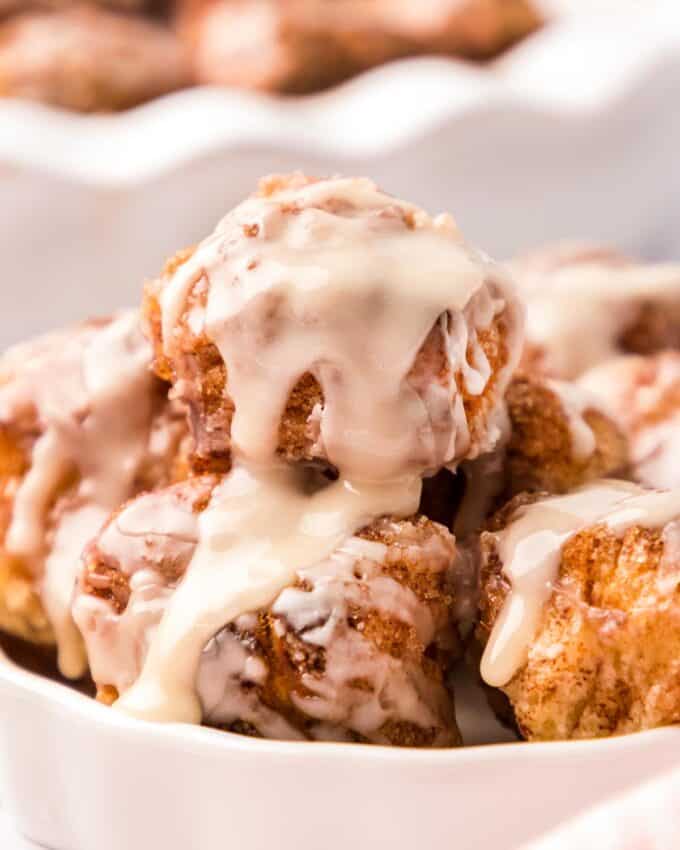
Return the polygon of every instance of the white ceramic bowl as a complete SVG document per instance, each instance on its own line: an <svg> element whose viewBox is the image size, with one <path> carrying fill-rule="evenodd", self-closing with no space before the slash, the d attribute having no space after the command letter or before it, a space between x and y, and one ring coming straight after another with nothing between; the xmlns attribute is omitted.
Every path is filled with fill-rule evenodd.
<svg viewBox="0 0 680 850"><path fill-rule="evenodd" d="M156 725L125 718L67 688L23 671L5 661L0 665L0 744L6 803L21 833L54 850L221 850L227 847L251 850L375 850L382 847L397 850L450 846L463 850L514 849L587 806L671 766L677 759L680 730L672 728L606 741L544 744L504 744L435 751L402 750L358 745L289 743L256 740L187 725Z"/></svg>
<svg viewBox="0 0 680 850"><path fill-rule="evenodd" d="M370 73L334 92L307 100L280 102L239 93L203 89L176 95L121 116L84 118L21 103L0 104L0 248L2 259L0 345L90 313L101 313L138 299L141 278L157 271L166 255L198 238L266 172L291 169L370 174L391 191L437 209L452 209L467 234L489 251L504 255L548 239L573 236L603 239L651 256L680 256L680 171L677 167L680 109L680 5L669 0L586 21L580 17L542 32L487 70L436 59L401 63ZM5 804L22 832L54 850L338 850L387 847L396 850L438 846L511 850L592 804L676 763L680 731L668 729L608 741L532 745L509 743L430 753L344 745L265 742L187 726L154 726L126 719L68 689L2 662L0 666L0 754ZM461 688L460 721L469 742L504 738L481 703Z"/></svg>
<svg viewBox="0 0 680 850"><path fill-rule="evenodd" d="M0 252L2 259L0 315L12 317L0 327L0 346L53 325L137 301L141 279L157 273L167 255L207 234L226 210L251 191L261 174L301 168L316 173L368 174L392 192L437 210L453 211L467 237L500 258L555 237L601 239L658 259L680 256L680 170L676 164L680 122L680 9L677 0L616 0L614 11L593 11L600 3L583 1L579 13L543 30L492 65L483 68L449 60L410 60L385 66L328 93L306 99L285 101L239 92L203 88L176 94L119 116L76 116L20 102L0 101Z"/></svg>

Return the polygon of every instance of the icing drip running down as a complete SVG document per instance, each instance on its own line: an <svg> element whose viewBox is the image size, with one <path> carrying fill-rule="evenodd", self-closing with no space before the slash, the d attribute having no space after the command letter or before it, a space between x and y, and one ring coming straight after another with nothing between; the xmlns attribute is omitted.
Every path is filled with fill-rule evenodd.
<svg viewBox="0 0 680 850"><path fill-rule="evenodd" d="M552 268L543 255L530 256L511 265L521 294L527 303L527 341L548 351L549 371L566 378L574 378L587 369L619 353L618 342L625 329L633 322L642 303L651 302L677 301L680 284L680 264L634 264L612 254L583 251L582 258L575 249L571 258L567 253L561 259L558 251Z"/></svg>
<svg viewBox="0 0 680 850"><path fill-rule="evenodd" d="M544 606L550 598L559 575L562 548L571 537L589 526L604 524L615 534L622 535L629 528L636 525L648 528L661 528L680 515L680 490L666 491L646 491L634 484L612 480L601 480L578 489L568 495L546 499L521 508L507 527L495 535L497 552L511 588L493 628L481 662L481 675L487 684L497 687L507 684L526 662L529 645L539 626Z"/></svg>
<svg viewBox="0 0 680 850"><path fill-rule="evenodd" d="M459 460L471 451L471 435L459 386L472 396L482 395L492 376L492 368L477 337L501 312L508 311L507 364L493 376L498 385L497 407L518 353L522 319L511 289L495 265L466 246L448 215L432 220L422 211L380 193L368 179L336 179L302 184L251 199L238 206L175 272L161 295L163 343L169 358L180 348L184 320L197 330L186 301L197 284L207 294L202 330L218 349L227 368L229 395L235 409L231 427L232 468L200 517L198 547L152 641L140 678L115 704L122 710L149 719L200 722L202 711L194 686L201 652L219 630L240 615L267 605L304 569L326 558L365 525L382 515L407 516L418 510L422 473ZM333 483L300 468L283 465L276 453L280 424L290 392L305 373L312 373L323 390L323 409L318 412L321 453L340 475ZM418 388L408 379L418 353L434 328L440 331L449 373L445 383Z"/></svg>
<svg viewBox="0 0 680 850"><path fill-rule="evenodd" d="M434 647L440 660L457 649L453 624L474 608L473 568L458 555L453 537L433 522L383 519L372 523L367 537L349 537L327 557L297 571L295 583L287 586L267 609L239 616L209 640L201 653L196 685L205 724L227 728L246 724L266 738L350 740L355 736L377 743L390 742L390 725L396 721L414 726L433 744L450 745L456 738L451 706L443 683L424 659ZM141 495L117 512L85 552L86 565L74 603L74 617L84 636L94 682L124 694L139 676L152 637L189 563L199 537L199 520L209 494L219 484L217 477L203 476ZM417 558L412 585L397 564L404 566ZM415 591L428 583L426 598ZM286 692L285 704L272 696ZM456 598L455 611L450 605L451 594Z"/></svg>
<svg viewBox="0 0 680 850"><path fill-rule="evenodd" d="M209 640L223 627L243 613L269 605L282 589L293 582L297 571L328 557L341 543L375 517L390 513L405 517L416 512L420 498L420 480L414 477L390 486L363 484L357 487L342 479L309 494L305 480L310 472L295 467L256 471L236 466L213 495L210 504L199 518L199 544L185 577L170 600L150 648L140 679L118 702L118 706L150 719L201 723L202 710L194 687L201 654Z"/></svg>
<svg viewBox="0 0 680 850"><path fill-rule="evenodd" d="M145 452L152 409L150 348L139 329L137 312L128 312L109 322L85 325L73 332L46 337L33 346L20 346L8 352L2 364L10 379L0 387L0 420L7 423L24 416L35 416L41 434L33 446L30 467L16 494L11 522L5 540L6 551L27 561L39 583L42 600L57 637L59 667L65 676L77 678L87 670L81 638L70 615L71 597L83 545L97 532L110 512L131 495L131 486ZM56 499L72 479L78 482L74 491L69 488L66 500L53 508Z"/></svg>

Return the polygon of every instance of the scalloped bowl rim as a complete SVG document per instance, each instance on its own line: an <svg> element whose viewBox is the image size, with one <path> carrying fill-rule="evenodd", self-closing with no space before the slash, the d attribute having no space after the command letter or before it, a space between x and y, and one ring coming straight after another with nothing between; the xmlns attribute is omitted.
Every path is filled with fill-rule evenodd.
<svg viewBox="0 0 680 850"><path fill-rule="evenodd" d="M531 36L497 60L483 67L455 59L427 57L399 60L367 72L327 92L303 97L285 98L213 87L198 87L173 93L131 110L113 115L79 115L31 102L10 99L0 100L0 163L43 170L88 183L114 185L146 180L222 149L237 151L244 146L280 148L318 155L353 158L381 156L409 146L444 124L465 121L472 114L508 108L543 113L557 120L589 120L616 107L644 87L651 74L669 60L680 60L680 7L671 0L655 0L652 13L631 9L613 17L599 14L577 16L558 21Z"/></svg>

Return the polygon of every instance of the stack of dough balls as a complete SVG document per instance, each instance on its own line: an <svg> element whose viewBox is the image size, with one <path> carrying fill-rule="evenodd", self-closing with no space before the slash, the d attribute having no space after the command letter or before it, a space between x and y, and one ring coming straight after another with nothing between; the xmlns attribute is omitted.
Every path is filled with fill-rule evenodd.
<svg viewBox="0 0 680 850"><path fill-rule="evenodd" d="M557 245L518 259L511 265L528 309L527 335L522 364L525 377L515 380L508 396L516 419L508 450L509 502L499 507L476 543L480 564L480 618L475 634L483 649L482 672L494 687L490 700L527 740L586 738L622 734L680 721L680 701L677 649L680 633L678 528L680 519L680 470L676 458L680 419L680 266L638 263L603 247L588 245ZM597 478L617 476L627 481L597 481L577 475L556 435L547 395L540 402L547 426L539 433L528 410L529 387L542 384L552 390L562 385L597 439L589 461ZM538 594L533 627L513 646L509 624L514 606L533 597L526 578L532 566L542 578L549 576L548 590ZM557 545L549 546L539 534L552 527L562 534ZM618 456L621 465L602 465ZM508 700L498 701L497 686ZM520 446L520 459L513 457L516 445ZM502 664L514 654L514 663Z"/></svg>
<svg viewBox="0 0 680 850"><path fill-rule="evenodd" d="M133 715L154 687L200 709L193 720L232 733L293 740L327 740L425 747L460 746L451 676L456 667L470 670L500 719L527 740L582 738L631 732L680 720L678 588L680 584L680 468L674 460L680 424L680 278L675 266L640 264L596 246L554 246L500 267L466 244L450 216L431 217L415 206L386 195L366 179L316 179L296 174L269 177L199 245L177 253L145 288L141 310L83 324L10 350L0 364L0 631L53 657L49 663L67 678L89 677L100 702ZM303 556L286 579L240 609L218 575L238 568L228 534L247 534L255 517L255 541L274 539L288 521L287 502L269 501L270 488L295 481L292 503L340 492L341 513L351 492L369 505L319 557ZM205 605L213 624L193 665L186 666L187 643ZM230 517L225 494L247 505L243 528L219 529ZM150 719L176 719L171 702L149 708ZM215 602L194 592L212 568ZM164 646L175 647L166 667L159 663ZM197 603L178 620L178 604Z"/></svg>

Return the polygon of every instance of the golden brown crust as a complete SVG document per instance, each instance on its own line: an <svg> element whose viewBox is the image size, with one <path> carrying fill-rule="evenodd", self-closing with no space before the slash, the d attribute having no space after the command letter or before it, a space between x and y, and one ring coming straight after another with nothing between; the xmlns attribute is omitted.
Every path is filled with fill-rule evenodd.
<svg viewBox="0 0 680 850"><path fill-rule="evenodd" d="M452 704L444 683L451 661L460 655L461 648L454 622L460 586L453 539L446 529L421 516L410 520L378 520L359 533L360 538L386 547L379 574L412 592L422 614L433 620L435 639L425 646L414 623L371 606L367 592L369 579L362 572L367 562L358 559L352 576L342 580L356 585L356 591L348 596L346 622L335 627L342 631L333 640L346 640L349 631L362 643L364 653L388 656L414 681L437 721L432 727L394 718L386 723L369 739L402 746L437 746L459 743ZM266 666L267 677L249 688L266 711L273 711L304 737L313 737L314 715L305 710L304 699L315 697L315 683L325 681L329 659L329 647L306 640L304 629L298 631L275 604L252 617L226 626L225 631ZM131 563L120 563L105 550L107 545L115 551L128 552L128 547L105 541L106 527L101 534L102 546L96 542L88 549L77 592L106 601L116 615L123 613L130 597L129 575L135 568ZM159 534L149 558L168 586L175 586L190 560L191 547L180 555L171 540L161 543ZM196 514L205 508L218 478L204 475L174 486L172 499L181 499L184 509ZM225 725L212 721L213 725L248 734L262 733L241 717ZM110 683L98 682L98 699L109 704L116 699L117 691ZM376 683L357 675L357 679L341 687L372 693ZM294 585L299 591L310 592L314 589L302 575ZM365 739L350 728L343 730L352 741ZM327 687L340 687L339 683L329 678ZM112 527L119 512L110 519L107 527Z"/></svg>
<svg viewBox="0 0 680 850"><path fill-rule="evenodd" d="M518 373L511 381L506 397L511 425L511 434L507 449L507 496L524 491L542 490L554 493L562 493L600 477L612 477L626 470L628 463L628 447L626 438L616 423L597 407L595 398L592 406L583 412L583 421L591 429L594 439L594 451L585 458L580 458L575 450L572 428L563 402L555 391L540 378Z"/></svg>
<svg viewBox="0 0 680 850"><path fill-rule="evenodd" d="M160 378L171 374L176 381L180 376L192 383L194 388L188 401L191 421L195 431L198 448L195 458L196 471L224 472L230 467L229 437L234 408L228 393L227 371L217 348L205 335L195 336L185 326L181 358L169 360L162 354L157 354L155 368ZM279 427L278 454L285 459L324 464L326 459L315 450L315 438L307 424L315 406L323 407L323 393L317 380L309 373L304 373L294 386L288 399ZM502 312L489 328L478 332L479 343L490 364L492 375L482 393L478 395L469 394L460 374L457 378L458 390L462 396L473 444L483 441L490 413L497 405L497 382L509 359L509 353L505 340L508 333L506 314ZM162 347L159 322L154 317L160 313L156 286L148 286L146 292L144 309L147 317L147 328L152 335L153 348L158 352ZM433 332L427 340L411 371L410 376L419 368L418 358L444 360L440 334ZM190 296L189 309L195 308L197 301Z"/></svg>
<svg viewBox="0 0 680 850"><path fill-rule="evenodd" d="M130 595L129 575L124 564L104 551L96 538L85 550L82 569L79 576L80 591L95 596L109 603L114 611L119 614L126 608ZM216 476L206 474L191 477L173 484L165 491L177 493L187 506L187 510L196 515L201 513L208 505L212 492L218 481ZM154 568L159 571L167 583L173 584L181 577L188 563L172 558L159 558L154 563ZM136 497L129 500L112 513L102 531L115 524L118 517L131 505L136 501Z"/></svg>
<svg viewBox="0 0 680 850"><path fill-rule="evenodd" d="M672 540L659 531L634 526L618 537L602 524L575 534L563 547L559 577L529 651L528 662L502 690L510 698L518 726L528 740L587 738L622 734L680 721L680 680L677 657L680 634L680 567ZM483 536L481 617L476 636L484 644L509 590L492 533ZM496 528L504 526L522 501L511 503L495 521Z"/></svg>
<svg viewBox="0 0 680 850"><path fill-rule="evenodd" d="M448 532L442 527L422 515L411 520L396 520L379 522L367 527L358 533L360 538L384 544L389 549L382 566L383 572L411 590L423 602L438 602L450 609L453 604L453 586L447 583L447 573L443 571L435 572L427 569L423 559L423 547L438 538L444 543L450 538Z"/></svg>
<svg viewBox="0 0 680 850"><path fill-rule="evenodd" d="M183 311L173 331L173 355L166 354L161 317L161 297L176 271L193 255L195 249L191 248L180 252L168 260L160 277L146 283L142 308L145 331L152 344L155 354L154 370L159 377L182 387L182 399L187 405L197 449L193 461L195 471L222 473L230 468L230 436L234 407L229 391L228 371L216 346L202 328L208 294L208 283L200 272L189 286ZM470 393L461 371L455 375L456 392L461 396L469 430L473 453L486 444L490 417L499 407L499 382L507 380L507 366L512 355L508 341L514 337L515 307L509 303L504 310L495 316L488 327L476 330L476 340L490 367L490 377L481 393ZM279 425L278 454L287 460L329 466L312 415L315 410L323 411L324 399L322 388L314 375L306 371L297 381L290 393ZM407 380L415 387L431 382L450 387L450 379L445 340L437 323L423 343L407 376ZM298 189L318 179L297 173L272 175L260 181L256 196L271 197L284 190ZM410 211L397 209L396 213L410 230L419 226ZM472 361L475 350L471 341L466 352L468 361ZM277 303L272 306L272 324L276 319ZM327 202L332 209L333 199Z"/></svg>
<svg viewBox="0 0 680 850"><path fill-rule="evenodd" d="M305 737L311 717L299 707L300 698L313 697L315 693L306 686L307 677L323 677L326 666L326 651L310 644L288 626L282 628L281 619L261 610L258 614L256 629L251 633L232 629L241 641L256 646L260 657L265 659L270 674L258 694L263 704L281 715ZM427 680L443 692L446 667L440 652L436 661L426 655L427 649L419 640L415 629L376 611L350 607L348 614L348 627L357 632L381 653L386 653L405 665L418 666ZM394 746L414 746L427 747L445 744L450 746L460 743L451 703L439 719L451 728L442 735L442 726L424 728L415 723L404 721L387 721L380 729L384 742ZM371 691L373 687L370 682L358 678L351 684L355 689ZM350 731L349 737L356 741L367 741L361 736ZM239 720L227 727L230 731L239 731ZM437 603L432 599L433 610Z"/></svg>
<svg viewBox="0 0 680 850"><path fill-rule="evenodd" d="M5 422L0 424L0 631L34 644L49 646L54 643L54 634L41 600L39 588L40 578L34 562L30 559L10 554L5 547L5 537L10 527L16 494L31 465L33 446L42 433L42 427L32 406L28 405ZM135 494L185 479L189 471L188 459L191 452L191 442L183 413L175 404L167 401L167 385L153 381L153 412L149 438L149 448L139 465L133 485ZM70 510L70 501L79 483L78 473L74 465L64 475L55 491L47 512L48 539L53 534L64 514ZM52 351L67 339L106 325L109 320L94 320L34 341L36 345ZM0 384L9 385L15 380L20 381L24 355L17 359L10 353L8 358L0 358Z"/></svg>

